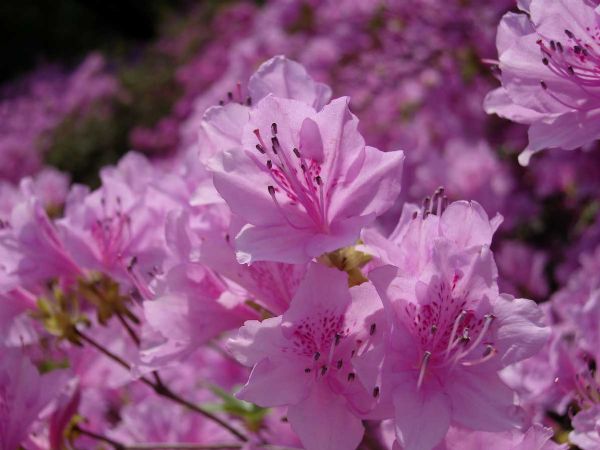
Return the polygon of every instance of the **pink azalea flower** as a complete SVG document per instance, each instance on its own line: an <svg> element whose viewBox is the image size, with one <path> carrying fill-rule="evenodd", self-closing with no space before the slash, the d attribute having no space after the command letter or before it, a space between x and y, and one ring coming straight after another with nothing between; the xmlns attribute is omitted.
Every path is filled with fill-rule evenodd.
<svg viewBox="0 0 600 450"><path fill-rule="evenodd" d="M225 151L214 159L211 165L215 186L233 212L247 223L236 237L237 258L242 264L266 260L291 263L303 263L323 253L354 243L361 229L390 207L399 192L403 153L399 151L385 153L371 147L366 147L357 129L358 121L348 110L348 99L342 98L333 101L318 112L310 106L297 101L268 96L260 102L250 115L250 122L244 127L243 148Z"/></svg>
<svg viewBox="0 0 600 450"><path fill-rule="evenodd" d="M517 431L497 433L481 432L477 431L475 432L453 427L450 430L443 444L437 447L436 450L479 450L483 449L490 450L565 450L568 448L566 444L560 445L552 441L553 431L538 425L534 425L528 429L525 433Z"/></svg>
<svg viewBox="0 0 600 450"><path fill-rule="evenodd" d="M360 417L369 411L379 390L367 391L356 378L351 359L352 355L369 341L370 335L376 333L376 320L378 312L378 297L370 284L364 284L348 290L346 274L314 263L310 268L289 309L285 314L259 322L250 320L240 330L238 336L229 342L230 349L242 364L254 367L249 379L238 395L242 399L264 406L288 406L288 420L307 450L354 450L360 443L363 433Z"/></svg>
<svg viewBox="0 0 600 450"><path fill-rule="evenodd" d="M570 150L584 146L600 138L600 130L598 118L600 114L598 63L600 52L600 39L598 33L599 13L595 2L584 0L532 0L527 6L528 15L509 13L504 16L499 26L497 42L502 86L489 94L485 101L486 110L520 123L529 124L529 144L518 159L525 166L533 154L547 148L559 148Z"/></svg>
<svg viewBox="0 0 600 450"><path fill-rule="evenodd" d="M69 194L64 217L58 220L57 224L67 248L80 267L104 273L126 284L136 286L144 297L148 296L147 285L149 275L160 269L160 263L164 257L164 234L162 226L166 219L166 211L176 203L166 197L154 194L148 182L142 182L129 181L125 173L117 175L106 170L103 174L103 185L92 193L84 186L75 185Z"/></svg>
<svg viewBox="0 0 600 450"><path fill-rule="evenodd" d="M144 329L140 357L143 365L156 368L185 358L203 344L225 331L236 329L246 320L256 317L255 313L248 307L243 304L243 299L229 292L225 284L213 273L199 264L184 263L173 268L159 281L155 299L144 301Z"/></svg>
<svg viewBox="0 0 600 450"><path fill-rule="evenodd" d="M38 371L21 349L11 349L3 347L0 350L1 355L0 366L0 448L8 450L17 449L27 436L29 428L38 417L41 412L59 392L64 380L61 372L54 371L46 375L41 376Z"/></svg>
<svg viewBox="0 0 600 450"><path fill-rule="evenodd" d="M202 241L198 247L198 260L202 263L244 290L248 298L265 308L272 314L281 315L288 309L294 295L308 268L308 264L289 264L276 262L260 261L249 265L239 264L236 259L234 246L229 236L236 231L233 227L228 233L221 233L213 232L208 234L200 232L195 234L202 236Z"/></svg>
<svg viewBox="0 0 600 450"><path fill-rule="evenodd" d="M431 213L423 215L416 214L402 237L402 251L398 260L399 267L383 266L370 272L369 276L382 298L391 325L390 338L383 349L376 349L355 360L359 375L367 385L379 376L377 358L383 358L380 417L394 417L398 442L406 450L430 450L444 438L450 424L483 431L502 431L518 425L512 390L500 379L498 373L502 368L535 354L548 338L548 329L541 324L542 315L534 302L499 294L496 282L497 273L489 245L495 226L481 209L465 202L452 204L437 220Z"/></svg>
<svg viewBox="0 0 600 450"><path fill-rule="evenodd" d="M600 403L588 409L580 412L573 418L573 425L574 429L569 436L569 440L574 444L584 450L597 450L600 446Z"/></svg>
<svg viewBox="0 0 600 450"><path fill-rule="evenodd" d="M48 216L43 206L33 192L34 187L31 179L24 179L21 184L22 200L16 203L7 219L0 219L0 291L10 290L18 286L25 287L36 286L40 283L44 283L55 277L63 277L65 281L72 280L82 272L68 253L64 243L53 223Z"/></svg>
<svg viewBox="0 0 600 450"><path fill-rule="evenodd" d="M250 78L248 84L248 97L243 98L240 84L236 93L237 101L231 101L224 105L215 106L206 110L200 124L199 137L198 141L201 158L205 159L223 151L242 146L242 136L244 127L248 121L251 106L257 104L265 97L272 94L280 98L294 99L320 110L329 100L331 96L331 89L324 84L315 82L309 75L302 65L289 59L282 55L278 55L263 63Z"/></svg>

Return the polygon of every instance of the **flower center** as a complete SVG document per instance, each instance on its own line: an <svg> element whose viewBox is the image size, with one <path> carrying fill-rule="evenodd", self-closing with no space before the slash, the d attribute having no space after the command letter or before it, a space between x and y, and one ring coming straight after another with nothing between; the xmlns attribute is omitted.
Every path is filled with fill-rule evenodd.
<svg viewBox="0 0 600 450"><path fill-rule="evenodd" d="M431 302L420 307L412 303L406 305L404 311L406 324L418 341L421 351L420 360L415 363L419 369L418 386L421 386L428 371L438 369L451 369L458 365L467 366L479 365L491 359L497 353L489 332L494 317L491 313L479 318L473 311L468 309L468 299L454 295L455 281L451 286L442 282L430 287Z"/></svg>
<svg viewBox="0 0 600 450"><path fill-rule="evenodd" d="M103 196L100 201L102 206L102 214L92 226L91 232L102 254L104 261L108 265L122 257L122 248L127 237L131 235L131 219L129 215L123 213L121 203L121 198L116 196L116 208L112 213L108 211L106 199Z"/></svg>
<svg viewBox="0 0 600 450"><path fill-rule="evenodd" d="M259 153L266 158L266 162L262 162L256 156L252 155L254 161L260 169L268 174L272 181L267 187L268 192L280 213L289 225L296 229L307 229L310 227L298 225L290 217L284 208L287 204L296 207L301 207L317 228L325 232L329 232L329 227L326 212L326 201L324 181L321 176L321 166L319 162L309 158L305 158L298 148L287 149L280 142L277 136L278 126L274 122L271 127L271 146L267 145L263 139L259 129L253 130L259 143L255 146Z"/></svg>
<svg viewBox="0 0 600 450"><path fill-rule="evenodd" d="M593 31L587 27L589 42L585 41L569 30L565 29L566 40L564 43L557 40L538 39L537 43L540 48L543 64L555 75L569 81L579 88L586 97L592 96L597 97L596 93L590 92L591 89L600 87L600 29L596 27ZM540 80L541 87L558 102L572 109L582 109L582 105L575 105L566 102L551 91L545 80Z"/></svg>

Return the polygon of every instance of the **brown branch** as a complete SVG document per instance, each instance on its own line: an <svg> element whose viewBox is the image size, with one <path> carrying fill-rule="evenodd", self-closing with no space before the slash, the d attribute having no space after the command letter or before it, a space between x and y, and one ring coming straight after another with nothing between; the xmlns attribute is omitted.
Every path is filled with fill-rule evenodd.
<svg viewBox="0 0 600 450"><path fill-rule="evenodd" d="M138 378L141 382L152 388L155 393L159 395L183 406L201 415L225 428L232 434L241 441L246 442L249 440L246 436L219 417L197 405L185 399L171 390L168 386L163 383L158 373L154 370L153 374L154 382L144 377ZM77 329L76 334L80 339L89 344L106 356L127 370L131 370L130 365L123 359L106 348L96 341Z"/></svg>

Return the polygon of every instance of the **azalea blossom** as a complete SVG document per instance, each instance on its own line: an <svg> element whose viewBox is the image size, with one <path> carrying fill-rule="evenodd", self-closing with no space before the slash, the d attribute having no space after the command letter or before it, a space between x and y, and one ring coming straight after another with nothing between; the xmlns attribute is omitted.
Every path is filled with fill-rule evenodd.
<svg viewBox="0 0 600 450"><path fill-rule="evenodd" d="M519 426L518 410L513 401L513 392L500 378L498 373L502 368L536 354L548 337L549 331L543 325L541 312L532 301L500 294L496 283L497 273L489 245L495 227L478 207L463 203L451 204L438 218L432 214L414 214L402 238L403 258L399 259L400 268L410 260L412 269L407 271L391 266L383 266L370 272L369 276L381 296L391 327L389 338L384 348L375 349L355 361L362 380L372 380L378 375L375 363L378 357L382 358L383 379L379 409L379 417L394 417L398 443L406 450L433 449L443 438L451 424L474 430L499 432ZM466 240L458 232L466 229L472 230Z"/></svg>
<svg viewBox="0 0 600 450"><path fill-rule="evenodd" d="M302 263L322 254L354 243L362 227L372 222L375 217L389 208L399 192L403 153L399 151L385 153L366 145L357 129L358 121L348 108L348 98L336 99L319 111L299 101L279 98L271 95L263 99L251 113L250 120L244 128L242 148L227 150L215 158L211 164L215 186L233 212L247 222L236 237L237 258L239 262L272 261L291 263Z"/></svg>
<svg viewBox="0 0 600 450"><path fill-rule="evenodd" d="M499 27L497 41L502 86L489 94L485 102L486 111L529 126L529 144L519 157L521 164L526 165L533 154L547 148L559 148L570 150L592 143L600 137L597 118L600 113L598 63L600 53L598 4L587 0L533 0L529 2L520 2L524 14L506 13Z"/></svg>
<svg viewBox="0 0 600 450"><path fill-rule="evenodd" d="M237 396L262 406L288 406L287 418L307 450L351 450L357 447L363 435L361 417L369 412L379 394L378 386L368 391L357 378L352 363L352 356L366 345L371 336L376 333L379 305L377 295L368 283L348 290L346 275L342 272L313 263L293 299L289 309L281 316L270 318L262 322L248 321L240 330L237 337L229 341L229 348L242 364L253 367L249 380Z"/></svg>
<svg viewBox="0 0 600 450"><path fill-rule="evenodd" d="M3 347L0 349L2 356L0 360L0 418L0 449L16 449L26 440L29 429L42 411L58 393L64 381L63 375L59 370L46 375L41 376L36 368L22 350Z"/></svg>

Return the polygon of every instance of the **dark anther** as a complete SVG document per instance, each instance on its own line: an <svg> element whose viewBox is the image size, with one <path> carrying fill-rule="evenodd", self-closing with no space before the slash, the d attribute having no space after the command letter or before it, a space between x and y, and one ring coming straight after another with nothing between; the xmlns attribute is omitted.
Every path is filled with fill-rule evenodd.
<svg viewBox="0 0 600 450"><path fill-rule="evenodd" d="M133 256L128 265L127 268L128 271L131 271L137 263L137 256Z"/></svg>
<svg viewBox="0 0 600 450"><path fill-rule="evenodd" d="M340 335L336 333L335 336L335 344L336 346L339 345L340 339L341 339L341 335Z"/></svg>
<svg viewBox="0 0 600 450"><path fill-rule="evenodd" d="M233 100L233 95L231 91L229 91L228 93L227 91L227 96L230 101Z"/></svg>
<svg viewBox="0 0 600 450"><path fill-rule="evenodd" d="M309 368L305 368L304 372L306 373L310 373L311 371L311 369Z"/></svg>
<svg viewBox="0 0 600 450"><path fill-rule="evenodd" d="M252 104L252 99L251 97L247 97L246 101L246 105L249 106L253 105Z"/></svg>
<svg viewBox="0 0 600 450"><path fill-rule="evenodd" d="M261 144L256 144L256 148L261 154L265 154L265 151Z"/></svg>
<svg viewBox="0 0 600 450"><path fill-rule="evenodd" d="M305 171L307 170L305 165L304 164L300 164L302 165L300 166L303 172L307 172Z"/></svg>
<svg viewBox="0 0 600 450"><path fill-rule="evenodd" d="M371 336L376 332L376 324L374 323L370 326L370 330L369 332Z"/></svg>
<svg viewBox="0 0 600 450"><path fill-rule="evenodd" d="M268 169L272 169L272 162L271 160L267 160L266 166L267 164Z"/></svg>
<svg viewBox="0 0 600 450"><path fill-rule="evenodd" d="M541 87L545 90L547 90L548 86L547 85L545 82L546 81L540 81L540 83Z"/></svg>
<svg viewBox="0 0 600 450"><path fill-rule="evenodd" d="M563 47L561 43L561 42L558 41L556 44L557 49L562 53L563 51Z"/></svg>
<svg viewBox="0 0 600 450"><path fill-rule="evenodd" d="M223 100L219 100L219 104L220 106L224 106L224 101Z"/></svg>
<svg viewBox="0 0 600 450"><path fill-rule="evenodd" d="M352 372L350 372L347 377L347 379L349 382L354 381L355 377L355 374Z"/></svg>
<svg viewBox="0 0 600 450"><path fill-rule="evenodd" d="M436 326L435 324L431 326L431 333L434 334L436 333L438 328L437 325Z"/></svg>
<svg viewBox="0 0 600 450"><path fill-rule="evenodd" d="M572 66L570 66L567 68L567 72L568 71L570 75L574 75L575 73L575 72Z"/></svg>
<svg viewBox="0 0 600 450"><path fill-rule="evenodd" d="M550 46L553 51L557 50L556 49L556 45L555 41L551 40L550 42Z"/></svg>
<svg viewBox="0 0 600 450"><path fill-rule="evenodd" d="M578 45L575 45L573 48L575 53L577 54L581 54L582 50L582 47Z"/></svg>
<svg viewBox="0 0 600 450"><path fill-rule="evenodd" d="M549 61L548 58L544 57L542 60L543 64L547 66L549 65Z"/></svg>
<svg viewBox="0 0 600 450"><path fill-rule="evenodd" d="M294 147L293 150L294 154L299 158L301 157L300 153L298 149Z"/></svg>
<svg viewBox="0 0 600 450"><path fill-rule="evenodd" d="M275 194L275 190L274 186L270 185L268 187L268 191L271 196L274 196Z"/></svg>
<svg viewBox="0 0 600 450"><path fill-rule="evenodd" d="M319 359L321 355L319 352L316 352L314 355L314 359L315 361Z"/></svg>
<svg viewBox="0 0 600 450"><path fill-rule="evenodd" d="M378 397L380 392L380 389L377 385L373 390L373 397L376 398Z"/></svg>
<svg viewBox="0 0 600 450"><path fill-rule="evenodd" d="M273 135L276 135L278 130L277 128L277 124L276 123L272 123L271 126L271 131Z"/></svg>
<svg viewBox="0 0 600 450"><path fill-rule="evenodd" d="M279 142L276 136L271 138L272 145L272 149L275 154L277 154L277 151L280 146Z"/></svg>
<svg viewBox="0 0 600 450"><path fill-rule="evenodd" d="M418 212L416 211L414 211L412 215L412 218L413 220L417 218L418 216Z"/></svg>
<svg viewBox="0 0 600 450"><path fill-rule="evenodd" d="M322 366L321 369L321 375L325 375L326 374L328 369L327 366Z"/></svg>
<svg viewBox="0 0 600 450"><path fill-rule="evenodd" d="M337 369L341 369L343 364L343 360L339 359L341 360L338 360L337 365L336 364Z"/></svg>
<svg viewBox="0 0 600 450"><path fill-rule="evenodd" d="M570 30L566 29L564 31L567 36L572 39L573 37L574 39L574 35Z"/></svg>
<svg viewBox="0 0 600 450"><path fill-rule="evenodd" d="M320 176L316 176L315 179L316 183L320 186L322 183L322 178Z"/></svg>

